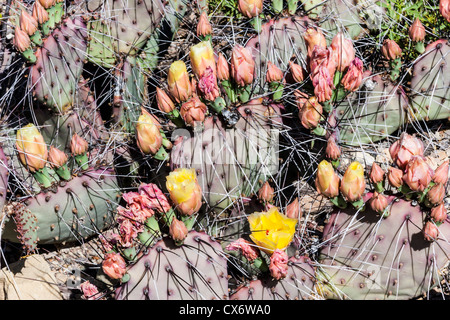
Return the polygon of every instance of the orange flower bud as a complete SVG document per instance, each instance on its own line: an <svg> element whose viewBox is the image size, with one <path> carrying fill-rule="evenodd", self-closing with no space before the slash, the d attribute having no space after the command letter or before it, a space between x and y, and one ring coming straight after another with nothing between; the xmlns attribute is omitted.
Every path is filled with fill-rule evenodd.
<svg viewBox="0 0 450 320"><path fill-rule="evenodd" d="M249 49L243 47L237 44L234 47L232 51L231 62L231 74L236 83L240 86L243 87L252 83L254 79L255 67L255 63L253 58Z"/></svg>
<svg viewBox="0 0 450 320"><path fill-rule="evenodd" d="M313 27L308 27L304 33L303 36L307 46L308 56L311 56L311 54L315 46L326 48L327 46L326 40L323 34L320 29L317 29Z"/></svg>
<svg viewBox="0 0 450 320"><path fill-rule="evenodd" d="M328 198L334 198L339 195L339 189L340 179L334 170L333 166L325 160L323 160L319 163L318 167L315 183L317 191L324 196Z"/></svg>
<svg viewBox="0 0 450 320"><path fill-rule="evenodd" d="M187 228L183 222L174 217L169 228L169 233L172 238L175 242L181 242L187 237L188 233L188 232Z"/></svg>
<svg viewBox="0 0 450 320"><path fill-rule="evenodd" d="M15 30L15 34L13 39L13 43L15 47L16 47L18 51L23 52L29 49L31 44L31 41L27 33L21 29L17 27Z"/></svg>
<svg viewBox="0 0 450 320"><path fill-rule="evenodd" d="M218 56L217 67L217 75L218 79L222 81L230 79L229 78L229 66L227 61L221 52Z"/></svg>
<svg viewBox="0 0 450 320"><path fill-rule="evenodd" d="M157 103L159 110L163 112L168 113L172 112L175 108L175 106L173 102L164 90L163 90L158 87L156 87L156 97Z"/></svg>
<svg viewBox="0 0 450 320"><path fill-rule="evenodd" d="M38 0L41 5L46 9L48 9L54 5L56 1L54 0Z"/></svg>
<svg viewBox="0 0 450 320"><path fill-rule="evenodd" d="M249 18L252 18L257 16L262 12L263 8L263 0L239 0L238 4L238 8L241 13Z"/></svg>
<svg viewBox="0 0 450 320"><path fill-rule="evenodd" d="M104 260L102 264L102 269L104 273L108 276L113 279L120 279L125 275L126 271L126 263L122 256L118 253L108 253L107 255L106 253Z"/></svg>
<svg viewBox="0 0 450 320"><path fill-rule="evenodd" d="M195 125L195 122L203 122L205 119L205 115L207 111L207 107L197 96L193 96L187 101L182 104L180 111L181 116L184 120L186 124L193 126Z"/></svg>
<svg viewBox="0 0 450 320"><path fill-rule="evenodd" d="M17 131L16 138L16 146L21 163L25 166L32 172L39 170L45 167L48 155L47 146L41 134L37 128L32 124L28 124Z"/></svg>
<svg viewBox="0 0 450 320"><path fill-rule="evenodd" d="M319 103L316 97L310 97L303 105L299 113L299 117L303 126L308 129L313 129L317 127L322 117L323 109Z"/></svg>
<svg viewBox="0 0 450 320"><path fill-rule="evenodd" d="M340 190L342 194L347 201L353 202L357 201L361 199L364 193L366 184L364 177L364 170L362 166L358 161L353 161L349 166L345 172L343 177L341 181Z"/></svg>
<svg viewBox="0 0 450 320"><path fill-rule="evenodd" d="M439 183L444 185L446 184L448 180L449 166L449 160L445 160L435 171L435 174L433 180L435 183Z"/></svg>
<svg viewBox="0 0 450 320"><path fill-rule="evenodd" d="M269 60L266 76L266 82L270 83L273 82L281 82L283 79L283 72L274 64L270 61Z"/></svg>
<svg viewBox="0 0 450 320"><path fill-rule="evenodd" d="M405 132L400 136L400 139L393 143L389 149L390 154L393 161L397 164L399 168L404 169L407 164L412 157L417 155L422 156L424 152L424 146L421 140L410 135Z"/></svg>
<svg viewBox="0 0 450 320"><path fill-rule="evenodd" d="M376 184L383 181L385 172L382 169L378 164L374 162L371 168L369 179L370 179L372 183Z"/></svg>
<svg viewBox="0 0 450 320"><path fill-rule="evenodd" d="M374 192L371 199L369 203L371 208L376 212L380 214L382 214L385 210L387 208L388 204L387 198L382 194L375 192Z"/></svg>
<svg viewBox="0 0 450 320"><path fill-rule="evenodd" d="M299 199L297 198L293 201L286 207L285 214L288 218L297 219L301 218L302 214L302 212L300 206Z"/></svg>
<svg viewBox="0 0 450 320"><path fill-rule="evenodd" d="M49 16L47 11L45 9L40 3L39 1L35 1L33 6L32 15L38 22L39 24L43 24L49 20Z"/></svg>
<svg viewBox="0 0 450 320"><path fill-rule="evenodd" d="M265 202L269 202L273 201L274 195L274 190L267 181L266 181L260 189L259 188L258 195L258 199Z"/></svg>
<svg viewBox="0 0 450 320"><path fill-rule="evenodd" d="M74 133L71 140L71 150L72 154L77 155L81 155L86 153L88 149L88 143L85 139L81 137L76 133Z"/></svg>
<svg viewBox="0 0 450 320"><path fill-rule="evenodd" d="M450 22L450 0L440 0L439 6L439 10L442 16L449 22Z"/></svg>
<svg viewBox="0 0 450 320"><path fill-rule="evenodd" d="M192 94L191 82L190 81L186 66L184 62L179 60L172 63L169 69L167 81L168 83L169 92L172 96L178 103L182 102L187 101Z"/></svg>
<svg viewBox="0 0 450 320"><path fill-rule="evenodd" d="M427 198L429 202L433 205L437 205L443 202L446 192L445 187L441 184L435 184L427 193Z"/></svg>
<svg viewBox="0 0 450 320"><path fill-rule="evenodd" d="M20 21L20 28L24 31L30 36L31 36L36 32L38 27L38 23L36 19L26 11L22 9L21 13L19 21Z"/></svg>
<svg viewBox="0 0 450 320"><path fill-rule="evenodd" d="M291 61L289 62L291 74L295 82L299 83L304 81L305 77L305 73L302 67L299 65Z"/></svg>
<svg viewBox="0 0 450 320"><path fill-rule="evenodd" d="M394 60L399 57L401 56L402 51L398 44L393 40L387 39L383 41L383 45L381 50L384 57L389 60Z"/></svg>
<svg viewBox="0 0 450 320"><path fill-rule="evenodd" d="M444 223L447 218L447 210L445 207L444 203L443 202L436 206L431 209L430 217L434 220L433 221L436 223Z"/></svg>
<svg viewBox="0 0 450 320"><path fill-rule="evenodd" d="M330 137L327 142L327 145L325 153L327 158L333 160L337 160L339 159L341 155L341 151L339 146L338 146L334 137Z"/></svg>
<svg viewBox="0 0 450 320"><path fill-rule="evenodd" d="M411 190L421 192L425 190L431 182L434 175L434 172L422 156L413 156L408 163L405 170L405 174L403 176L403 181L408 185Z"/></svg>
<svg viewBox="0 0 450 320"><path fill-rule="evenodd" d="M137 144L141 151L145 154L156 154L161 147L162 143L162 136L160 130L161 126L158 121L153 115L149 114L146 110L142 109L142 113L137 122L136 127L136 132Z"/></svg>
<svg viewBox="0 0 450 320"><path fill-rule="evenodd" d="M403 185L403 174L402 170L392 167L391 166L388 170L388 180L391 186L395 188L398 188Z"/></svg>
<svg viewBox="0 0 450 320"><path fill-rule="evenodd" d="M53 168L58 168L62 166L67 163L68 158L66 154L64 152L53 146L51 146L49 151L48 154L48 161Z"/></svg>
<svg viewBox="0 0 450 320"><path fill-rule="evenodd" d="M411 40L415 42L419 42L424 41L425 37L425 29L423 25L420 20L421 19L416 18L416 19L413 23L409 29L409 36Z"/></svg>
<svg viewBox="0 0 450 320"><path fill-rule="evenodd" d="M197 32L197 36L202 37L204 37L211 34L212 32L212 27L209 21L206 11L202 11L202 12L200 16L196 31Z"/></svg>
<svg viewBox="0 0 450 320"><path fill-rule="evenodd" d="M431 221L427 221L424 227L423 232L425 240L432 242L433 241L437 240L439 233L438 227Z"/></svg>
<svg viewBox="0 0 450 320"><path fill-rule="evenodd" d="M337 66L337 70L343 72L350 64L355 58L355 50L351 39L344 38L343 32L338 32L333 38L331 43L331 47L333 51L333 57Z"/></svg>

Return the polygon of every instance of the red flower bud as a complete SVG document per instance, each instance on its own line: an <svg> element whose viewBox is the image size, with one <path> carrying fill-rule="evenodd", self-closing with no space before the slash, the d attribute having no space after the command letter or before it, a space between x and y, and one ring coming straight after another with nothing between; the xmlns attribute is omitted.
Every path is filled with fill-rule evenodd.
<svg viewBox="0 0 450 320"><path fill-rule="evenodd" d="M207 111L207 106L196 96L194 96L182 104L180 111L181 116L184 120L186 124L193 126L196 122L203 122L205 119L205 115Z"/></svg>
<svg viewBox="0 0 450 320"><path fill-rule="evenodd" d="M188 232L187 228L183 222L174 217L171 224L169 228L169 233L173 240L177 242L181 242L187 237L188 233Z"/></svg>
<svg viewBox="0 0 450 320"><path fill-rule="evenodd" d="M371 208L376 212L380 214L382 214L387 207L388 206L388 202L386 197L382 194L375 192L374 192L371 199L369 203Z"/></svg>
<svg viewBox="0 0 450 320"><path fill-rule="evenodd" d="M241 13L249 18L252 18L257 16L262 12L263 8L263 0L239 0L238 4L238 8Z"/></svg>
<svg viewBox="0 0 450 320"><path fill-rule="evenodd" d="M283 79L283 72L274 64L270 61L268 63L268 67L266 75L266 82L270 83L273 82L281 82Z"/></svg>
<svg viewBox="0 0 450 320"><path fill-rule="evenodd" d="M38 23L36 19L26 11L22 9L20 17L20 28L24 31L30 36L31 36L36 32L38 27Z"/></svg>
<svg viewBox="0 0 450 320"><path fill-rule="evenodd" d="M13 43L15 47L16 47L18 51L23 52L29 49L31 44L31 41L27 33L21 29L17 27L15 30L15 34L13 39Z"/></svg>
<svg viewBox="0 0 450 320"><path fill-rule="evenodd" d="M322 117L323 109L315 97L311 97L304 103L299 113L299 117L303 126L308 129L313 129L317 127Z"/></svg>
<svg viewBox="0 0 450 320"><path fill-rule="evenodd" d="M254 79L255 67L255 62L253 58L249 49L245 48L240 45L235 45L232 51L231 62L231 74L236 83L240 86L243 87L252 83Z"/></svg>
<svg viewBox="0 0 450 320"><path fill-rule="evenodd" d="M443 223L447 218L447 210L445 207L444 203L443 202L436 206L431 209L430 217L433 219L434 222L439 223Z"/></svg>
<svg viewBox="0 0 450 320"><path fill-rule="evenodd" d="M66 154L62 151L58 149L53 146L51 146L49 151L48 154L48 160L51 166L55 168L58 168L62 166L67 162L68 158Z"/></svg>
<svg viewBox="0 0 450 320"><path fill-rule="evenodd" d="M355 50L351 39L345 38L342 32L338 32L334 37L331 43L331 47L333 50L333 57L337 66L337 70L343 72L350 64L355 58Z"/></svg>
<svg viewBox="0 0 450 320"><path fill-rule="evenodd" d="M114 279L119 279L123 277L125 275L126 271L126 263L122 256L120 254L116 253L108 253L107 255L106 253L104 260L102 264L102 268L103 272L111 278Z"/></svg>
<svg viewBox="0 0 450 320"><path fill-rule="evenodd" d="M389 149L390 154L393 161L397 164L399 168L404 169L410 159L414 156L422 156L424 152L424 146L421 140L408 134L405 131L400 137L400 139L393 143Z"/></svg>
<svg viewBox="0 0 450 320"><path fill-rule="evenodd" d="M88 143L85 139L81 137L76 133L74 133L71 140L71 150L72 154L77 155L81 155L86 153L88 149Z"/></svg>

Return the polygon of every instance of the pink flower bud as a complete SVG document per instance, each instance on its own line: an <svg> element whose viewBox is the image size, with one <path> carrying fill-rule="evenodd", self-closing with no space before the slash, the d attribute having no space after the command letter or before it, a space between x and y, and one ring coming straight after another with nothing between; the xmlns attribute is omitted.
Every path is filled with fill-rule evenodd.
<svg viewBox="0 0 450 320"><path fill-rule="evenodd" d="M274 190L267 181L266 181L260 189L259 188L258 195L258 199L264 202L269 202L273 201L274 195Z"/></svg>
<svg viewBox="0 0 450 320"><path fill-rule="evenodd" d="M211 34L212 32L212 27L209 21L206 11L202 11L202 12L200 16L196 31L197 32L197 36L202 37L204 37Z"/></svg>
<svg viewBox="0 0 450 320"><path fill-rule="evenodd" d="M440 184L436 184L428 191L427 196L427 198L429 202L433 205L437 205L443 202L446 192L444 185Z"/></svg>
<svg viewBox="0 0 450 320"><path fill-rule="evenodd" d="M50 164L53 168L58 168L62 166L67 163L68 158L66 154L64 152L53 146L51 146L49 151L48 154L48 160Z"/></svg>
<svg viewBox="0 0 450 320"><path fill-rule="evenodd" d="M262 12L263 8L263 0L239 0L238 4L238 8L241 13L249 18L252 18L257 16Z"/></svg>
<svg viewBox="0 0 450 320"><path fill-rule="evenodd" d="M217 66L217 76L220 81L228 80L229 78L229 65L222 53L219 53L218 57Z"/></svg>
<svg viewBox="0 0 450 320"><path fill-rule="evenodd" d="M439 10L442 16L450 23L450 0L440 0L439 6Z"/></svg>
<svg viewBox="0 0 450 320"><path fill-rule="evenodd" d="M175 105L166 92L158 87L156 87L156 97L157 103L159 110L163 112L168 113L172 112L175 108Z"/></svg>
<svg viewBox="0 0 450 320"><path fill-rule="evenodd" d="M337 66L337 71L343 72L350 64L355 58L355 50L351 39L345 38L342 32L338 32L333 38L331 43L331 47L333 50L333 57Z"/></svg>
<svg viewBox="0 0 450 320"><path fill-rule="evenodd" d="M270 61L269 60L266 76L266 82L270 83L273 82L281 82L283 79L283 72L274 64Z"/></svg>
<svg viewBox="0 0 450 320"><path fill-rule="evenodd" d="M371 208L376 212L380 214L382 214L385 210L387 208L388 204L387 198L382 194L375 192L374 192L371 199L369 203Z"/></svg>
<svg viewBox="0 0 450 320"><path fill-rule="evenodd" d="M444 203L443 202L436 206L431 209L430 217L434 220L433 221L436 223L444 223L447 218L447 210L445 207Z"/></svg>
<svg viewBox="0 0 450 320"><path fill-rule="evenodd" d="M186 124L193 126L195 125L195 122L203 122L205 119L205 115L207 111L207 107L197 96L193 96L187 101L182 104L180 111L181 116L184 120Z"/></svg>
<svg viewBox="0 0 450 320"><path fill-rule="evenodd" d="M425 37L425 29L419 18L416 18L415 20L409 29L409 36L412 41L416 42L420 42L424 41Z"/></svg>
<svg viewBox="0 0 450 320"><path fill-rule="evenodd" d="M255 63L253 58L249 49L243 47L237 44L234 47L232 51L231 62L231 75L235 81L239 86L243 87L252 83L254 79L255 67Z"/></svg>
<svg viewBox="0 0 450 320"><path fill-rule="evenodd" d="M16 47L18 51L23 52L29 49L31 44L31 41L27 33L21 29L17 27L15 30L15 34L13 39L13 43L15 47Z"/></svg>
<svg viewBox="0 0 450 320"><path fill-rule="evenodd" d="M434 171L431 168L426 162L424 157L420 156L413 156L410 160L406 166L405 173L403 176L403 181L408 185L411 190L421 192L425 190L431 182L434 175Z"/></svg>
<svg viewBox="0 0 450 320"><path fill-rule="evenodd" d="M305 77L305 72L301 66L291 61L289 63L291 75L295 82L299 83L304 81Z"/></svg>
<svg viewBox="0 0 450 320"><path fill-rule="evenodd" d="M325 102L331 99L333 90L335 88L333 84L333 79L329 72L327 68L319 67L312 80L314 88L314 93L317 98L318 102Z"/></svg>
<svg viewBox="0 0 450 320"><path fill-rule="evenodd" d="M433 180L435 183L439 183L444 185L446 184L448 180L449 166L449 160L445 160L435 171L435 174Z"/></svg>
<svg viewBox="0 0 450 320"><path fill-rule="evenodd" d="M36 19L26 11L22 9L21 13L19 21L20 21L20 28L24 31L30 36L31 36L36 32L38 27L38 23Z"/></svg>
<svg viewBox="0 0 450 320"><path fill-rule="evenodd" d="M378 164L374 162L371 168L371 169L369 177L372 183L376 184L383 181L384 179L385 172L382 169Z"/></svg>
<svg viewBox="0 0 450 320"><path fill-rule="evenodd" d="M318 166L316 178L315 183L317 191L322 195L328 198L334 198L339 195L339 191L340 179L334 170L333 166L328 162L326 160L322 160Z"/></svg>
<svg viewBox="0 0 450 320"><path fill-rule="evenodd" d="M341 181L340 190L344 198L348 201L353 202L357 201L361 199L364 193L366 184L364 177L364 170L362 166L358 161L353 161L349 166L345 172Z"/></svg>
<svg viewBox="0 0 450 320"><path fill-rule="evenodd" d="M106 253L104 260L102 264L102 268L103 272L111 278L114 279L120 279L125 275L126 271L126 263L122 256L120 254L116 253L108 253L107 255Z"/></svg>
<svg viewBox="0 0 450 320"><path fill-rule="evenodd" d="M358 58L355 58L350 64L346 73L342 79L341 82L346 90L352 92L358 90L362 82L363 76L363 65L362 61Z"/></svg>
<svg viewBox="0 0 450 320"><path fill-rule="evenodd" d="M81 155L86 153L88 149L88 143L85 139L81 137L76 133L74 133L71 140L71 151L73 155Z"/></svg>
<svg viewBox="0 0 450 320"><path fill-rule="evenodd" d="M431 221L427 221L424 227L423 232L425 240L432 242L433 241L437 240L439 233L438 227Z"/></svg>
<svg viewBox="0 0 450 320"><path fill-rule="evenodd" d="M339 146L338 146L334 137L329 137L327 143L326 152L325 150L326 156L327 158L333 160L337 160L339 159L341 155L341 151Z"/></svg>
<svg viewBox="0 0 450 320"><path fill-rule="evenodd" d="M395 188L398 188L403 185L403 174L402 170L392 167L391 166L388 170L388 180L391 186Z"/></svg>
<svg viewBox="0 0 450 320"><path fill-rule="evenodd" d="M397 164L399 168L404 169L409 161L413 156L422 156L424 152L424 146L421 140L408 134L405 131L400 137L400 139L393 143L389 149L390 154L393 161Z"/></svg>
<svg viewBox="0 0 450 320"><path fill-rule="evenodd" d="M270 273L273 278L277 280L280 280L286 277L288 272L288 256L286 252L282 250L278 249L276 249L272 254L270 258L270 263L269 267Z"/></svg>
<svg viewBox="0 0 450 320"><path fill-rule="evenodd" d="M229 244L225 249L229 251L240 251L245 258L251 262L259 257L259 251L254 244L250 243L250 242L242 238L240 238L235 241Z"/></svg>
<svg viewBox="0 0 450 320"><path fill-rule="evenodd" d="M317 127L322 117L323 109L319 103L316 97L310 97L303 105L299 113L299 117L303 126L308 129L313 129Z"/></svg>
<svg viewBox="0 0 450 320"><path fill-rule="evenodd" d="M399 57L401 56L402 52L401 48L399 46L394 40L393 40L388 39L384 40L383 45L381 49L381 51L384 57L389 60L394 60Z"/></svg>
<svg viewBox="0 0 450 320"><path fill-rule="evenodd" d="M32 15L38 22L39 24L43 24L49 20L49 15L47 11L45 9L40 3L39 1L35 1L33 6Z"/></svg>
<svg viewBox="0 0 450 320"><path fill-rule="evenodd" d="M326 40L323 34L320 29L317 29L313 27L308 27L304 33L303 36L307 46L307 52L308 56L311 56L311 54L315 46L321 47L322 48L326 48L327 46Z"/></svg>
<svg viewBox="0 0 450 320"><path fill-rule="evenodd" d="M169 233L172 238L175 242L181 242L187 237L188 233L188 232L187 228L183 222L174 217L171 224L169 228Z"/></svg>
<svg viewBox="0 0 450 320"><path fill-rule="evenodd" d="M285 215L289 218L296 219L300 219L302 215L302 212L300 206L299 200L298 198L294 198L296 199L290 203L286 208L285 211Z"/></svg>

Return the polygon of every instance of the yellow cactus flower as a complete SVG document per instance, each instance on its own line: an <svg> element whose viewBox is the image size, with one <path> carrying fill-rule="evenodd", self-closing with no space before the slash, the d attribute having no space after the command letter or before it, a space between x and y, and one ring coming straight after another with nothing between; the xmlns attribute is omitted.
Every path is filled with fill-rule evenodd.
<svg viewBox="0 0 450 320"><path fill-rule="evenodd" d="M184 215L191 215L199 211L202 204L202 194L200 186L197 180L195 169L178 168L171 172L170 172L166 179L166 186L169 192L170 197L177 207L177 210Z"/></svg>
<svg viewBox="0 0 450 320"><path fill-rule="evenodd" d="M169 69L167 81L168 81L168 85L169 91L173 98L179 103L188 100L192 93L191 83L190 80L185 63L180 60L172 63Z"/></svg>
<svg viewBox="0 0 450 320"><path fill-rule="evenodd" d="M214 54L210 41L204 41L190 47L190 57L191 65L193 72L198 78L202 77L208 67L212 69L215 75L216 70L216 66Z"/></svg>
<svg viewBox="0 0 450 320"><path fill-rule="evenodd" d="M298 220L296 219L289 218L279 212L277 207L272 207L268 212L256 212L248 216L248 220L250 227L251 233L250 237L254 243L258 245L262 251L271 254L277 249L284 250L291 242L294 236L296 224Z"/></svg>
<svg viewBox="0 0 450 320"><path fill-rule="evenodd" d="M32 172L34 172L41 169L45 166L48 156L47 146L41 134L38 129L34 125L30 123L17 131L16 138L16 147L18 152L19 158L23 165L27 167Z"/></svg>
<svg viewBox="0 0 450 320"><path fill-rule="evenodd" d="M357 201L361 199L365 190L366 183L364 177L364 169L360 163L354 160L349 166L345 172L343 177L341 181L340 190L342 194L347 201L353 202Z"/></svg>

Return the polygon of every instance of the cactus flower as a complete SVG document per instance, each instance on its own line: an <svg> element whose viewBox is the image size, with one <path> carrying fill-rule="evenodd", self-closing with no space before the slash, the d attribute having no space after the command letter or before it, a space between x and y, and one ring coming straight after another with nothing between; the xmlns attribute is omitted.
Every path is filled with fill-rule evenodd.
<svg viewBox="0 0 450 320"><path fill-rule="evenodd" d="M205 120L205 116L207 111L207 106L196 96L192 96L189 100L183 103L180 109L181 118L182 117L186 124L193 126L195 125L195 122L202 122Z"/></svg>
<svg viewBox="0 0 450 320"><path fill-rule="evenodd" d="M317 98L318 102L325 102L331 99L334 87L333 82L333 78L330 74L327 68L319 67L312 80L314 88L314 93Z"/></svg>
<svg viewBox="0 0 450 320"><path fill-rule="evenodd" d="M288 272L288 261L289 261L287 253L284 250L276 249L273 253L270 258L269 270L272 277L276 280L280 280L286 277Z"/></svg>
<svg viewBox="0 0 450 320"><path fill-rule="evenodd" d="M337 143L336 144L336 139L333 137L329 137L327 141L327 146L325 152L327 158L331 160L335 161L339 159L341 155L341 150Z"/></svg>
<svg viewBox="0 0 450 320"><path fill-rule="evenodd" d="M16 138L16 147L18 152L19 158L23 165L27 167L31 172L37 171L45 167L48 156L47 146L41 134L37 128L32 124L28 124L17 131Z"/></svg>
<svg viewBox="0 0 450 320"><path fill-rule="evenodd" d="M99 293L98 289L95 285L90 283L89 281L84 281L80 286L81 292L82 290L83 294L82 298L86 300L98 300L102 298L100 293Z"/></svg>
<svg viewBox="0 0 450 320"><path fill-rule="evenodd" d="M171 113L175 108L175 106L173 102L166 92L158 87L156 87L156 97L157 103L159 110L165 113Z"/></svg>
<svg viewBox="0 0 450 320"><path fill-rule="evenodd" d="M203 95L204 98L210 101L214 101L220 94L219 89L217 84L216 65L214 54L210 41L203 41L195 45L190 47L190 57L191 65L193 72L196 76L198 80L198 88Z"/></svg>
<svg viewBox="0 0 450 320"><path fill-rule="evenodd" d="M248 216L248 220L250 227L251 234L250 237L253 242L259 247L259 249L271 255L276 249L284 250L291 242L294 236L297 219L292 219L280 213L277 207L271 207L268 211L262 212L256 212Z"/></svg>
<svg viewBox="0 0 450 320"><path fill-rule="evenodd" d="M416 42L420 42L424 41L425 37L425 29L419 18L416 18L415 20L409 29L409 36L412 41Z"/></svg>
<svg viewBox="0 0 450 320"><path fill-rule="evenodd" d="M211 35L212 31L212 27L209 21L208 16L206 11L202 11L197 25L196 32L198 37L205 37Z"/></svg>
<svg viewBox="0 0 450 320"><path fill-rule="evenodd" d="M398 44L393 40L387 39L385 39L382 46L381 51L384 57L389 60L394 60L400 57L402 53L402 51Z"/></svg>
<svg viewBox="0 0 450 320"><path fill-rule="evenodd" d="M263 0L239 0L238 4L238 8L241 13L251 19L257 16L262 12L263 8Z"/></svg>
<svg viewBox="0 0 450 320"><path fill-rule="evenodd" d="M266 76L266 82L270 83L273 82L282 82L283 78L283 72L274 64L270 61L269 60Z"/></svg>
<svg viewBox="0 0 450 320"><path fill-rule="evenodd" d="M264 202L272 202L274 197L274 188L272 188L268 182L267 180L259 190L258 193L258 199Z"/></svg>
<svg viewBox="0 0 450 320"><path fill-rule="evenodd" d="M299 117L303 126L308 129L313 129L317 127L322 117L323 109L321 105L316 97L310 97L303 105L299 113Z"/></svg>
<svg viewBox="0 0 450 320"><path fill-rule="evenodd" d="M302 217L302 212L300 206L299 200L298 198L294 198L296 199L290 203L286 208L285 211L285 215L290 218L299 220L298 219Z"/></svg>
<svg viewBox="0 0 450 320"><path fill-rule="evenodd" d="M334 170L332 164L325 160L322 160L318 166L317 173L315 181L316 188L319 193L324 196L328 198L334 198L338 196L339 192L340 178Z"/></svg>
<svg viewBox="0 0 450 320"><path fill-rule="evenodd" d="M178 168L171 172L170 172L166 179L166 186L172 200L177 207L177 209L181 214L189 216L199 211L202 204L202 192L196 176L195 169Z"/></svg>
<svg viewBox="0 0 450 320"><path fill-rule="evenodd" d="M369 202L371 209L380 214L384 214L383 213L388 206L388 202L386 197L382 194L377 192L374 192Z"/></svg>
<svg viewBox="0 0 450 320"><path fill-rule="evenodd" d="M190 81L186 66L184 62L179 60L172 63L169 69L168 74L168 79L167 77L169 92L175 100L179 103L183 102L189 99L192 94L191 82Z"/></svg>
<svg viewBox="0 0 450 320"><path fill-rule="evenodd" d="M445 160L435 171L435 174L433 178L433 180L435 183L439 183L444 185L448 182L449 166L449 160Z"/></svg>
<svg viewBox="0 0 450 320"><path fill-rule="evenodd" d="M239 86L244 87L252 83L254 79L255 67L255 63L253 58L249 49L245 48L238 44L233 47L231 59L231 75L234 80Z"/></svg>
<svg viewBox="0 0 450 320"><path fill-rule="evenodd" d="M431 221L427 221L423 229L423 233L425 240L432 242L433 241L437 240L439 234L439 230L435 223Z"/></svg>
<svg viewBox="0 0 450 320"><path fill-rule="evenodd" d="M420 156L413 156L410 160L406 166L404 175L403 176L403 181L408 185L411 190L421 192L425 190L429 185L434 175L434 172L430 166L426 162L424 157Z"/></svg>
<svg viewBox="0 0 450 320"><path fill-rule="evenodd" d="M424 152L424 146L421 140L408 134L405 131L400 137L400 139L393 143L389 149L390 154L393 161L397 164L399 168L404 169L410 159L414 156L422 156Z"/></svg>
<svg viewBox="0 0 450 320"><path fill-rule="evenodd" d="M15 30L15 34L13 39L13 43L15 47L16 47L18 51L23 52L29 49L31 44L31 41L27 33L20 28L18 26Z"/></svg>
<svg viewBox="0 0 450 320"><path fill-rule="evenodd" d="M145 201L141 202L141 206L149 208L154 209L162 213L165 213L171 210L171 205L170 205L166 196L157 185L151 183L147 184L142 182L138 189L139 194L144 197Z"/></svg>
<svg viewBox="0 0 450 320"><path fill-rule="evenodd" d="M369 176L370 181L375 184L382 182L384 179L385 172L383 170L375 161L372 165L371 170Z"/></svg>
<svg viewBox="0 0 450 320"><path fill-rule="evenodd" d="M19 19L20 23L20 28L24 31L30 36L31 36L36 32L38 27L38 23L36 19L26 11L22 9L21 14Z"/></svg>
<svg viewBox="0 0 450 320"><path fill-rule="evenodd" d="M253 261L259 257L259 251L255 246L255 245L246 240L242 238L239 238L228 245L227 245L225 249L229 251L240 251L245 258L251 262L252 261Z"/></svg>
<svg viewBox="0 0 450 320"><path fill-rule="evenodd" d="M356 57L350 64L346 73L342 79L341 82L346 90L352 92L358 90L362 82L363 76L363 65L362 61L358 58Z"/></svg>
<svg viewBox="0 0 450 320"><path fill-rule="evenodd" d="M169 233L173 240L177 243L182 243L187 236L188 234L188 230L185 224L181 221L174 217L170 225L169 229Z"/></svg>
<svg viewBox="0 0 450 320"><path fill-rule="evenodd" d="M443 202L444 198L446 194L446 190L443 184L435 184L427 193L427 198L431 205L437 205Z"/></svg>
<svg viewBox="0 0 450 320"><path fill-rule="evenodd" d="M403 184L403 171L397 168L391 167L388 170L388 175L387 175L389 183L392 187L397 188L401 187Z"/></svg>
<svg viewBox="0 0 450 320"><path fill-rule="evenodd" d="M334 36L330 45L333 51L333 58L335 61L338 71L343 72L349 67L351 62L355 59L355 50L351 39L345 38L341 31Z"/></svg>
<svg viewBox="0 0 450 320"><path fill-rule="evenodd" d="M145 154L156 154L162 146L162 141L163 139L160 130L161 127L158 121L153 115L149 114L146 110L142 109L142 113L138 119L136 126L136 134L137 144L140 150Z"/></svg>
<svg viewBox="0 0 450 320"><path fill-rule="evenodd" d="M120 279L125 275L126 271L126 263L123 257L118 253L109 253L105 255L104 260L102 264L102 269L104 273L108 276L113 279Z"/></svg>
<svg viewBox="0 0 450 320"><path fill-rule="evenodd" d="M307 53L309 57L311 56L312 52L316 46L323 48L326 48L327 46L326 40L323 34L320 29L317 29L313 27L308 27L304 33L303 36L307 46Z"/></svg>
<svg viewBox="0 0 450 320"><path fill-rule="evenodd" d="M439 5L439 10L442 16L450 23L450 0L440 0Z"/></svg>
<svg viewBox="0 0 450 320"><path fill-rule="evenodd" d="M364 193L366 184L364 177L364 170L362 165L358 162L354 160L349 166L345 172L341 181L340 190L343 196L347 201L354 202L359 201L362 197Z"/></svg>
<svg viewBox="0 0 450 320"><path fill-rule="evenodd" d="M316 76L321 68L326 68L332 80L333 79L337 66L334 58L333 57L333 52L331 48L326 48L315 46L313 50L309 59L308 65L311 73L311 77L313 81Z"/></svg>
<svg viewBox="0 0 450 320"><path fill-rule="evenodd" d="M436 223L444 223L447 218L447 208L446 210L445 205L443 202L436 206L431 209L430 217L434 220L433 221Z"/></svg>
<svg viewBox="0 0 450 320"><path fill-rule="evenodd" d="M304 81L305 77L305 73L302 67L302 66L291 61L289 63L290 69L290 73L295 82L299 83Z"/></svg>
<svg viewBox="0 0 450 320"><path fill-rule="evenodd" d="M38 22L41 25L48 21L49 19L49 15L47 11L45 9L40 3L39 1L35 1L33 5L32 15Z"/></svg>

